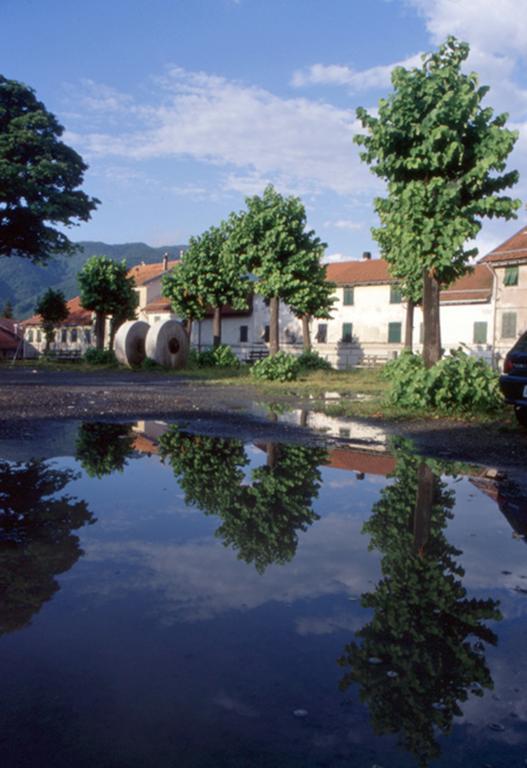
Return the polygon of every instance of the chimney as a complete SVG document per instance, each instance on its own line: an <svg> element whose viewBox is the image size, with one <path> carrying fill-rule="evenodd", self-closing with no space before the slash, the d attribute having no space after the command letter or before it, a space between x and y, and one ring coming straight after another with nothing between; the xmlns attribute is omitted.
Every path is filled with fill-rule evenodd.
<svg viewBox="0 0 527 768"><path fill-rule="evenodd" d="M168 269L168 253L165 253L163 256L163 271L167 271Z"/></svg>
<svg viewBox="0 0 527 768"><path fill-rule="evenodd" d="M364 253L363 251L362 258L364 260L371 260L371 252L365 251Z"/></svg>

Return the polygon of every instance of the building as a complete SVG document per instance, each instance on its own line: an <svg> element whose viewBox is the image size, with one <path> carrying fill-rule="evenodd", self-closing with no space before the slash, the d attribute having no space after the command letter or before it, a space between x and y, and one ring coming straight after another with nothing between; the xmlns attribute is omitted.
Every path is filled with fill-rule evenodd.
<svg viewBox="0 0 527 768"><path fill-rule="evenodd" d="M93 313L81 307L79 296L67 301L67 306L69 313L67 319L59 325L55 331L54 339L50 348L50 353L59 357L79 357L94 344L93 319ZM24 357L29 358L37 357L44 353L46 344L45 336L40 315L35 315L22 323L24 331Z"/></svg>
<svg viewBox="0 0 527 768"><path fill-rule="evenodd" d="M19 356L22 357L23 333L21 326L14 320L6 318L0 318L0 360L5 359L12 359Z"/></svg>

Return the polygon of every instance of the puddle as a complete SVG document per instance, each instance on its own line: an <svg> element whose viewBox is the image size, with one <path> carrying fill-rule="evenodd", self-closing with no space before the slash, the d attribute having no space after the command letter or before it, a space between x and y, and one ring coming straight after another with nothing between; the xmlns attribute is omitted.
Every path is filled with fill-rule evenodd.
<svg viewBox="0 0 527 768"><path fill-rule="evenodd" d="M527 494L507 479L472 467L416 457L408 443L320 447L257 440L250 442L190 433L161 421L130 424L47 424L47 435L25 434L0 441L0 645L2 766L53 768L100 766L309 768L317 766L443 766L522 765L527 754L527 545Z"/></svg>

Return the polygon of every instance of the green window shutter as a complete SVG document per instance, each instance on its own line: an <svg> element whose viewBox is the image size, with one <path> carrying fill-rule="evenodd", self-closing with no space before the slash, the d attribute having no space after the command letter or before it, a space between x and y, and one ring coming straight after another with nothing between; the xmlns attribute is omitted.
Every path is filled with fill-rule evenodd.
<svg viewBox="0 0 527 768"><path fill-rule="evenodd" d="M390 304L402 303L402 294L399 286L395 285L390 285Z"/></svg>
<svg viewBox="0 0 527 768"><path fill-rule="evenodd" d="M388 324L388 343L401 343L401 322L393 322Z"/></svg>
<svg viewBox="0 0 527 768"><path fill-rule="evenodd" d="M474 322L473 331L473 343L478 344L487 344L487 322Z"/></svg>
<svg viewBox="0 0 527 768"><path fill-rule="evenodd" d="M317 342L322 343L327 343L327 324L323 323L319 323L317 329L317 334L316 338Z"/></svg>
<svg viewBox="0 0 527 768"><path fill-rule="evenodd" d="M352 341L352 323L343 323L342 328L342 342L349 343L353 342Z"/></svg>
<svg viewBox="0 0 527 768"><path fill-rule="evenodd" d="M512 312L504 312L502 316L502 331L501 335L503 339L516 338L516 313Z"/></svg>
<svg viewBox="0 0 527 768"><path fill-rule="evenodd" d="M344 287L343 294L343 305L349 306L354 304L354 287Z"/></svg>
<svg viewBox="0 0 527 768"><path fill-rule="evenodd" d="M519 278L519 266L509 266L511 267L506 267L503 282L504 286L517 286Z"/></svg>

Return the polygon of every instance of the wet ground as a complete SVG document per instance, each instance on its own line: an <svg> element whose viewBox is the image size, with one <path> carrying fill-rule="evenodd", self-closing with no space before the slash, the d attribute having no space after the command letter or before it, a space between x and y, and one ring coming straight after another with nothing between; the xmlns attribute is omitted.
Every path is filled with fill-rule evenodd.
<svg viewBox="0 0 527 768"><path fill-rule="evenodd" d="M262 404L226 417L200 404L180 418L129 421L27 418L14 414L0 421L0 737L2 768L50 767L153 768L404 766L523 766L527 758L527 484L518 463L454 463L439 455L424 457L411 442L386 433L380 424L349 422L296 408L279 414Z"/></svg>

